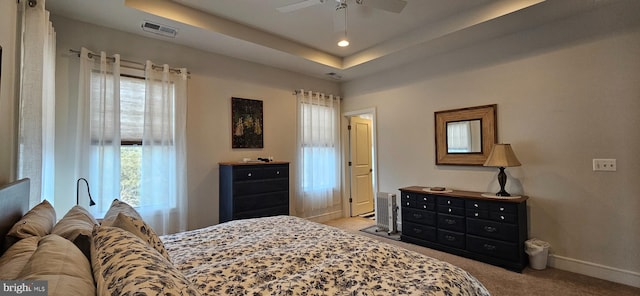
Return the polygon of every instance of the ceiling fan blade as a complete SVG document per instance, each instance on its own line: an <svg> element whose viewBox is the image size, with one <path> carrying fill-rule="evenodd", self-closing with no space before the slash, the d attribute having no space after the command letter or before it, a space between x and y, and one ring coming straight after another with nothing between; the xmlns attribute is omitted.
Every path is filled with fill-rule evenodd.
<svg viewBox="0 0 640 296"><path fill-rule="evenodd" d="M287 13L291 12L323 3L328 0L306 0L304 1L303 1L284 6L280 7L277 8L278 11L283 13Z"/></svg>
<svg viewBox="0 0 640 296"><path fill-rule="evenodd" d="M407 2L403 0L356 0L356 3L359 4L364 5L383 10L396 13L400 13L404 8L406 6Z"/></svg>
<svg viewBox="0 0 640 296"><path fill-rule="evenodd" d="M336 32L340 32L345 31L347 25L346 20L346 13L347 8L345 7L346 8L336 9L334 16L334 31Z"/></svg>

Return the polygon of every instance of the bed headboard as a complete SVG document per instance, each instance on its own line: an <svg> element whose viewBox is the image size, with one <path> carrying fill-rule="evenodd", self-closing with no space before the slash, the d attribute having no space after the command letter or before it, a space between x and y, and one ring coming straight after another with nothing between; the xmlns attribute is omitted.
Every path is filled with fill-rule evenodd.
<svg viewBox="0 0 640 296"><path fill-rule="evenodd" d="M16 222L22 218L22 217L29 209L30 180L26 178L1 186L0 187L0 256L4 253L6 245L5 242L5 238L7 233Z"/></svg>

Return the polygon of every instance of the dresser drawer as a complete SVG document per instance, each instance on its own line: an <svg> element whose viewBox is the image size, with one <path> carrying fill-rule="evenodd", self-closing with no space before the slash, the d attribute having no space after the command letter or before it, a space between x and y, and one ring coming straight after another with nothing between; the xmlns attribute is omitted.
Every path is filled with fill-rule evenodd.
<svg viewBox="0 0 640 296"><path fill-rule="evenodd" d="M260 179L260 168L252 166L248 166L246 167L238 167L234 168L233 173L233 180L237 181L250 180L256 180Z"/></svg>
<svg viewBox="0 0 640 296"><path fill-rule="evenodd" d="M402 219L405 220L421 224L435 226L436 224L436 216L435 212L425 211L416 209L406 208L402 208Z"/></svg>
<svg viewBox="0 0 640 296"><path fill-rule="evenodd" d="M401 207L404 208L418 208L418 205L416 201L415 200L403 199L401 202Z"/></svg>
<svg viewBox="0 0 640 296"><path fill-rule="evenodd" d="M488 211L490 207L489 208L489 203L484 201L470 200L466 200L465 203L465 207L466 209L481 210L486 210Z"/></svg>
<svg viewBox="0 0 640 296"><path fill-rule="evenodd" d="M438 208L438 212L447 214L454 215L464 216L465 214L465 210L464 208L451 206L445 205L439 205Z"/></svg>
<svg viewBox="0 0 640 296"><path fill-rule="evenodd" d="M517 243L512 243L483 238L472 235L467 235L467 247L469 251L483 254L498 258L509 260L517 260L519 256L519 249Z"/></svg>
<svg viewBox="0 0 640 296"><path fill-rule="evenodd" d="M423 210L434 211L435 209L435 203L433 202L429 202L421 201L421 200L417 202L417 208Z"/></svg>
<svg viewBox="0 0 640 296"><path fill-rule="evenodd" d="M517 215L513 214L496 212L491 212L489 215L491 220L507 223L516 223L517 219Z"/></svg>
<svg viewBox="0 0 640 296"><path fill-rule="evenodd" d="M233 207L235 208L233 210L235 213L240 212L249 211L255 209L275 207L279 206L288 205L288 201L289 197L288 191L282 191L280 192L270 193L268 194L250 195L239 197L235 200Z"/></svg>
<svg viewBox="0 0 640 296"><path fill-rule="evenodd" d="M507 213L513 214L517 214L517 205L515 204L501 203L491 203L489 207L491 207L488 209L492 212Z"/></svg>
<svg viewBox="0 0 640 296"><path fill-rule="evenodd" d="M452 197L440 196L439 196L437 200L438 205L442 205L456 207L464 208L464 200L462 199Z"/></svg>
<svg viewBox="0 0 640 296"><path fill-rule="evenodd" d="M287 165L274 165L262 168L259 174L260 174L262 178L266 179L275 178L288 178L289 174L289 170Z"/></svg>
<svg viewBox="0 0 640 296"><path fill-rule="evenodd" d="M516 242L518 238L518 229L515 225L495 222L491 221L471 218L467 218L467 232L470 234L507 241L511 241Z"/></svg>
<svg viewBox="0 0 640 296"><path fill-rule="evenodd" d="M414 201L415 203L417 194L409 192L403 191L401 193L401 200L402 202L409 201Z"/></svg>
<svg viewBox="0 0 640 296"><path fill-rule="evenodd" d="M416 199L418 202L431 203L436 203L436 197L432 195L420 194L416 194Z"/></svg>
<svg viewBox="0 0 640 296"><path fill-rule="evenodd" d="M465 248L465 234L463 233L455 232L439 229L437 231L437 239L438 243L442 243L441 244L458 248Z"/></svg>
<svg viewBox="0 0 640 296"><path fill-rule="evenodd" d="M245 180L271 179L276 178L288 178L289 172L287 165L271 165L266 167L260 166L254 166L238 167L234 169L233 176L234 180L238 181Z"/></svg>
<svg viewBox="0 0 640 296"><path fill-rule="evenodd" d="M422 225L409 222L405 222L403 225L402 234L424 240L429 241L436 241L436 227Z"/></svg>
<svg viewBox="0 0 640 296"><path fill-rule="evenodd" d="M458 216L443 214L438 214L437 221L437 225L438 227L443 229L461 232L465 232L465 218L462 216Z"/></svg>
<svg viewBox="0 0 640 296"><path fill-rule="evenodd" d="M282 215L289 215L289 205L281 206L270 208L262 208L255 210L243 212L238 212L233 214L233 220L240 219L254 218L271 216Z"/></svg>
<svg viewBox="0 0 640 296"><path fill-rule="evenodd" d="M467 209L466 210L466 215L467 217L471 217L485 219L489 219L489 212L490 211L486 210Z"/></svg>
<svg viewBox="0 0 640 296"><path fill-rule="evenodd" d="M236 196L243 195L247 195L264 193L280 191L288 191L289 187L289 179L273 179L271 180L248 181L240 182L233 182L233 188Z"/></svg>

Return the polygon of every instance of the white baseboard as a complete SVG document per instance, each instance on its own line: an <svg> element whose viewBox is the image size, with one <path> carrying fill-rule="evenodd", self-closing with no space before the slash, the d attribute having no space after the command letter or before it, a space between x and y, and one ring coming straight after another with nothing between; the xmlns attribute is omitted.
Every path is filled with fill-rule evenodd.
<svg viewBox="0 0 640 296"><path fill-rule="evenodd" d="M640 273L636 272L602 265L598 264L552 254L550 254L548 258L548 266L563 270L585 275L631 286L640 288Z"/></svg>

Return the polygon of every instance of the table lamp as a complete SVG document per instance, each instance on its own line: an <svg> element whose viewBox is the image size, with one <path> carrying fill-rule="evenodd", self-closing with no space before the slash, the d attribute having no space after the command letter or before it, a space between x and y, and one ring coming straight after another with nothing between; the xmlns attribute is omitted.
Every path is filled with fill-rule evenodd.
<svg viewBox="0 0 640 296"><path fill-rule="evenodd" d="M498 175L498 181L500 185L501 189L495 195L499 197L506 197L511 196L505 189L507 177L504 171L505 167L511 167L520 166L521 164L515 155L512 149L510 144L495 144L492 149L487 159L484 164L484 166L493 167L497 167L501 170Z"/></svg>

